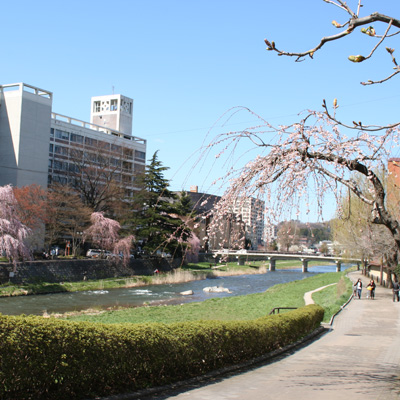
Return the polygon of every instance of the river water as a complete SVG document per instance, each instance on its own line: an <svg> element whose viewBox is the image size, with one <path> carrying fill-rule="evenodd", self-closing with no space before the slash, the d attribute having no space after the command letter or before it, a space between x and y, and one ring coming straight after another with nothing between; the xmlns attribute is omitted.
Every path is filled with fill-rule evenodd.
<svg viewBox="0 0 400 400"><path fill-rule="evenodd" d="M203 301L210 298L236 296L262 292L275 285L303 279L319 273L336 271L336 265L312 266L307 273L302 273L301 269L269 271L265 274L255 275L244 275L215 278L176 284L151 285L140 287L106 290L102 290L27 296L8 297L0 298L0 313L7 315L15 315L26 314L41 315L45 312L49 313L62 313L72 311L79 311L91 308L104 309L121 306L130 307L163 303L172 304ZM232 293L210 293L204 292L203 287L218 286L229 289ZM180 293L191 289L194 294L186 297ZM342 265L342 270L350 267Z"/></svg>

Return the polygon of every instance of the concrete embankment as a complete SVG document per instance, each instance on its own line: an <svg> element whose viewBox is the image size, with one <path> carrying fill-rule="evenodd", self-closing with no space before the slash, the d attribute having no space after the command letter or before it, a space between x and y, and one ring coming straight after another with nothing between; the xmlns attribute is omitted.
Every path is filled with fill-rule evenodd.
<svg viewBox="0 0 400 400"><path fill-rule="evenodd" d="M172 260L160 258L154 258L152 259L132 259L128 265L111 260L91 259L70 259L42 260L18 263L15 273L13 271L14 267L12 264L0 263L0 282L10 282L14 284L38 282L39 281L54 283L65 281L73 282L88 279L102 279L138 275L152 275L155 269L164 272L170 271L175 267L179 267L181 259Z"/></svg>

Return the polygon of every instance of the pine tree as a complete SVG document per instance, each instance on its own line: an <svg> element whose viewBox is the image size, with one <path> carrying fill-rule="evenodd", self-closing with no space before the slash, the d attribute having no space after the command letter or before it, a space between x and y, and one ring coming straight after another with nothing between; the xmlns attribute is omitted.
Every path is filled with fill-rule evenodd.
<svg viewBox="0 0 400 400"><path fill-rule="evenodd" d="M135 237L143 240L143 248L152 255L158 250L170 253L176 257L181 256L190 235L190 230L184 224L180 217L181 211L176 203L177 199L177 195L169 190L169 182L164 176L164 172L170 168L161 165L163 164L158 159L158 152L155 152L148 164L144 173L137 181L141 188L140 192L135 196L132 222L136 229Z"/></svg>
<svg viewBox="0 0 400 400"><path fill-rule="evenodd" d="M185 217L194 217L196 213L195 212L191 198L188 193L188 192L182 190L178 196L178 200L176 204L177 211L180 216Z"/></svg>

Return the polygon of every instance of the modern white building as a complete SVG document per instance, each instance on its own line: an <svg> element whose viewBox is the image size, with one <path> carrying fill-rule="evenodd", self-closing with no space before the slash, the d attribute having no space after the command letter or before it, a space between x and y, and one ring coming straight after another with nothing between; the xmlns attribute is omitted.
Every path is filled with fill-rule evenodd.
<svg viewBox="0 0 400 400"><path fill-rule="evenodd" d="M121 95L112 95L93 97L91 103L91 112L90 123L52 112L53 93L21 82L16 84L0 85L0 186L11 184L19 187L32 184L38 184L44 188L53 182L70 183L73 179L80 156L83 160L91 160L93 168L113 170L113 179L122 184L128 197L135 191L134 174L144 170L146 155L146 140L132 136L133 100Z"/></svg>
<svg viewBox="0 0 400 400"><path fill-rule="evenodd" d="M233 208L233 212L238 215L241 215L242 220L245 224L246 236L251 242L252 249L256 250L260 246L264 244L264 214L265 204L262 200L255 198L248 198L244 199L238 199Z"/></svg>
<svg viewBox="0 0 400 400"><path fill-rule="evenodd" d="M277 239L277 230L278 230L276 225L267 225L269 224L265 225L264 230L265 232L264 241L266 244L270 244L271 243Z"/></svg>

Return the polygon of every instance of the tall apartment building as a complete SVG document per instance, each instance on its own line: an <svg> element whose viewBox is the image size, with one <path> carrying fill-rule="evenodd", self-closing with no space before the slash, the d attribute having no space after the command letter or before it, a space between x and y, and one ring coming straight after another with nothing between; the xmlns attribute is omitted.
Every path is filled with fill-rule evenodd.
<svg viewBox="0 0 400 400"><path fill-rule="evenodd" d="M233 212L238 215L241 215L241 219L245 224L246 235L246 239L250 239L252 249L257 250L258 247L264 245L264 214L265 204L262 200L255 198L247 198L245 199L238 199L233 208Z"/></svg>
<svg viewBox="0 0 400 400"><path fill-rule="evenodd" d="M45 90L23 83L0 85L0 186L11 184L19 187L32 184L38 184L44 188L55 181L64 184L71 183L76 177L78 165L89 163L94 170L112 170L114 180L122 184L128 197L135 191L134 174L144 170L146 155L146 140L132 136L133 100L121 95L112 95L93 97L91 101L91 112L90 123L52 112L53 93Z"/></svg>
<svg viewBox="0 0 400 400"><path fill-rule="evenodd" d="M264 243L264 202L258 199L252 198L247 199L238 200L233 209L231 214L226 216L224 225L219 227L220 231L212 241L211 237L209 244L210 249L218 249L222 242L224 248L235 248L239 249L244 248L245 243L239 243L235 238L244 236L251 241L251 245L252 249L256 249ZM214 206L222 197L198 192L198 186L191 186L189 194L197 214L203 216L199 221L201 230L200 235L201 240L209 235L207 231L211 223L213 216L212 210Z"/></svg>

